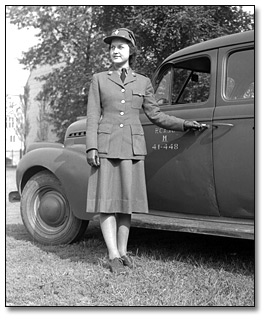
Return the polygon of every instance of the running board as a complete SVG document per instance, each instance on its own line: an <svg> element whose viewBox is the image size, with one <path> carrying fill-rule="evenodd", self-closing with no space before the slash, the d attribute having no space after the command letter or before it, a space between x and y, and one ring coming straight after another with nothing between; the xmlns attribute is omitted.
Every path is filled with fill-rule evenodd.
<svg viewBox="0 0 270 322"><path fill-rule="evenodd" d="M254 240L254 222L251 220L245 221L245 223L240 223L238 219L237 222L233 219L231 221L228 219L224 220L224 218L216 218L215 220L201 218L199 219L192 218L190 219L178 217L171 217L149 214L132 214L132 221L131 225L135 227L153 229L194 233L227 237L230 237Z"/></svg>

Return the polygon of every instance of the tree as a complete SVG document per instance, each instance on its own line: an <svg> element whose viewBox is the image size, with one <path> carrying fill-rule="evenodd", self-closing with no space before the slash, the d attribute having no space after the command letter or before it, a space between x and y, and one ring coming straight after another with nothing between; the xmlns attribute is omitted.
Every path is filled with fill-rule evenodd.
<svg viewBox="0 0 270 322"><path fill-rule="evenodd" d="M49 98L49 104L51 108L50 118L54 126L60 140L62 142L67 126L75 120L77 116L85 115L85 109L87 102L87 96L92 74L97 71L106 68L108 63L104 57L106 50L101 40L104 36L97 23L99 14L103 7L98 6L17 6L15 7L9 7L8 16L12 22L21 27L33 26L40 30L37 36L42 40L39 44L28 51L21 60L22 64L29 68L38 68L38 66L47 64L53 66L58 66L52 72L45 76L39 78L40 81L44 81L43 90Z"/></svg>
<svg viewBox="0 0 270 322"><path fill-rule="evenodd" d="M39 102L39 111L37 119L38 127L37 136L37 140L40 141L47 141L48 139L48 132L49 128L48 115L47 107L48 103L47 102L46 95L42 95L42 97L38 100ZM42 94L44 93L43 91Z"/></svg>
<svg viewBox="0 0 270 322"><path fill-rule="evenodd" d="M243 11L241 7L229 6L136 6L136 14L131 22L130 27L134 30L139 41L139 45L141 49L141 59L139 65L143 68L145 73L151 76L151 74L162 61L172 53L193 44L211 39L221 36L251 29L253 28L253 17Z"/></svg>
<svg viewBox="0 0 270 322"><path fill-rule="evenodd" d="M59 65L50 74L39 79L45 81L43 89L47 94L51 111L50 117L60 141L63 141L64 136L67 126L75 120L77 116L81 116L86 114L87 97L92 74L105 69L110 65L108 57L108 49L102 40L113 28L126 27L134 31L140 51L136 70L150 76L157 66L171 53L192 44L220 36L254 28L254 17L243 11L242 7L230 6L151 6L14 6L8 7L7 17L20 28L32 26L39 29L40 44L27 51L20 62L29 68L35 68L42 64Z"/></svg>

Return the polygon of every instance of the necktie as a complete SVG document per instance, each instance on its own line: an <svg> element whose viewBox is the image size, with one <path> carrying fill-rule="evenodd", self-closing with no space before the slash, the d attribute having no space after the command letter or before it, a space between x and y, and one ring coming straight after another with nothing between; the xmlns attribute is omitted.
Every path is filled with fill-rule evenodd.
<svg viewBox="0 0 270 322"><path fill-rule="evenodd" d="M120 77L122 81L123 83L126 77L126 70L124 67L121 71L121 73Z"/></svg>

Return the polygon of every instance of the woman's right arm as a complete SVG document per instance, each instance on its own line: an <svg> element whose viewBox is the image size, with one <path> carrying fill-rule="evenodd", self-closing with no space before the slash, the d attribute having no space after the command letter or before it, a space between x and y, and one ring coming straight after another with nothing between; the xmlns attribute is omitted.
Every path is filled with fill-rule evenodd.
<svg viewBox="0 0 270 322"><path fill-rule="evenodd" d="M97 134L98 126L101 114L101 108L99 91L99 87L98 76L94 73L91 83L88 97L87 112L86 135L86 144L87 160L89 164L88 159L92 158L92 153L96 154L94 159L97 159L98 157Z"/></svg>

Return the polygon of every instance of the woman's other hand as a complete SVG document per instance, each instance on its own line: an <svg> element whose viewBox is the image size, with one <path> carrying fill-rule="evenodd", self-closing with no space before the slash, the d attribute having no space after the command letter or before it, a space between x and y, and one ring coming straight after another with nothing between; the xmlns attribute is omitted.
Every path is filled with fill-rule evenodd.
<svg viewBox="0 0 270 322"><path fill-rule="evenodd" d="M87 161L90 166L92 166L99 167L100 165L99 155L97 150L95 149L93 149L87 152Z"/></svg>

